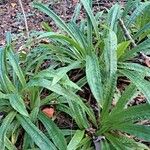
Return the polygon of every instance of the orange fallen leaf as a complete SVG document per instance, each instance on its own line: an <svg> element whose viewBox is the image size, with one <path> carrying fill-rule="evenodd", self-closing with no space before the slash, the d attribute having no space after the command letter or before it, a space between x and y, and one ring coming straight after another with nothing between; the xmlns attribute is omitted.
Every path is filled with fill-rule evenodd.
<svg viewBox="0 0 150 150"><path fill-rule="evenodd" d="M42 111L44 114L50 118L52 118L54 114L54 108L50 108L52 107L48 108L44 108Z"/></svg>

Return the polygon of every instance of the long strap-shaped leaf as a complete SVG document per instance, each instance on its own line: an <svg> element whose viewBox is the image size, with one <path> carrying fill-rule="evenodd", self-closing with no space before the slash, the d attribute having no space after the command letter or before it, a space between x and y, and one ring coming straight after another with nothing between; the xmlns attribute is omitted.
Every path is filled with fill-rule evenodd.
<svg viewBox="0 0 150 150"><path fill-rule="evenodd" d="M115 33L111 30L108 33L108 34L105 41L104 56L105 63L106 69L108 76L108 78L110 78L116 74L117 68L117 37Z"/></svg>
<svg viewBox="0 0 150 150"><path fill-rule="evenodd" d="M132 84L135 84L138 89L144 94L147 99L148 103L150 103L150 91L149 93L150 86L150 82L147 81L142 78L145 78L140 76L142 75L140 75L136 72L135 71L131 71L124 69L125 70L120 70L121 74L122 73L127 77L134 83Z"/></svg>
<svg viewBox="0 0 150 150"><path fill-rule="evenodd" d="M43 4L39 3L33 3L33 6L41 11L45 13L49 16L55 21L56 25L63 29L65 31L73 38L74 36L72 32L64 21L50 9L48 7Z"/></svg>
<svg viewBox="0 0 150 150"><path fill-rule="evenodd" d="M148 119L150 119L150 105L148 104L142 104L144 105L137 106L133 106L121 111L113 113L106 118L101 121L102 126L101 128L98 132L98 133L102 133L101 134L107 131L113 130L111 129L114 128L119 125L122 124L123 124L127 122L133 123L137 121Z"/></svg>
<svg viewBox="0 0 150 150"><path fill-rule="evenodd" d="M115 31L117 26L117 21L120 16L121 10L120 6L117 4L113 6L110 10L108 14L108 18L107 21L108 28L109 26L112 31L116 32L118 31Z"/></svg>
<svg viewBox="0 0 150 150"><path fill-rule="evenodd" d="M91 111L84 103L80 98L79 96L78 96L74 93L69 90L67 90L59 85L60 84L55 84L54 86L50 86L52 85L52 82L48 80L44 79L33 79L35 80L31 80L28 84L27 89L28 87L37 86L44 87L58 94L59 95L63 96L68 99L72 101L75 101L81 108L82 106L82 110L83 108L85 112L86 110L86 112L91 118L94 123L95 123L95 118L92 112ZM82 122L86 122L84 120L84 118L80 117L82 118ZM83 126L86 127L88 126Z"/></svg>
<svg viewBox="0 0 150 150"><path fill-rule="evenodd" d="M67 150L76 150L76 146L80 143L84 135L84 131L79 130L78 129L69 143L67 147Z"/></svg>
<svg viewBox="0 0 150 150"><path fill-rule="evenodd" d="M47 32L42 34L38 37L40 38L44 38L48 37L53 39L57 39L61 40L65 42L65 41L74 47L74 52L76 55L77 56L80 58L83 54L84 55L83 51L84 53L84 50L77 42L70 38L64 35L55 33L53 32Z"/></svg>
<svg viewBox="0 0 150 150"><path fill-rule="evenodd" d="M96 36L99 41L100 37L98 26L94 15L89 4L86 0L81 0L82 4L83 4L84 8L89 16L90 19L94 28Z"/></svg>
<svg viewBox="0 0 150 150"><path fill-rule="evenodd" d="M58 71L54 77L52 83L52 85L56 85L54 84L58 83L59 80L63 78L66 74L68 72L73 69L79 68L80 66L80 62L75 62L71 64L66 67L61 67L63 68L58 69Z"/></svg>
<svg viewBox="0 0 150 150"><path fill-rule="evenodd" d="M24 129L30 136L37 146L42 150L57 150L57 149L54 145L42 132L43 131L41 131L33 124L29 118L21 116L22 115L17 115L17 118L21 125Z"/></svg>
<svg viewBox="0 0 150 150"><path fill-rule="evenodd" d="M48 132L49 135L52 140L59 150L67 149L67 144L65 139L61 131L52 120L42 113L40 113L38 117L39 119L43 124Z"/></svg>
<svg viewBox="0 0 150 150"><path fill-rule="evenodd" d="M133 135L144 140L149 141L150 141L150 135L149 137L150 133L150 127L149 126L139 125L127 123L123 124L121 124L113 128L119 130L123 132L125 132L129 134Z"/></svg>
<svg viewBox="0 0 150 150"><path fill-rule="evenodd" d="M101 80L101 74L98 60L97 56L93 53L91 56L87 56L86 61L86 75L88 83L92 92L92 93L97 101L100 107L102 107L103 101L103 90Z"/></svg>
<svg viewBox="0 0 150 150"><path fill-rule="evenodd" d="M10 112L5 118L3 121L2 125L0 127L0 149L3 150L5 149L5 138L7 130L8 130L11 123L16 115L16 112Z"/></svg>
<svg viewBox="0 0 150 150"><path fill-rule="evenodd" d="M150 47L150 39L148 38L149 39L145 40L134 48L124 54L120 57L120 60L124 61L122 60L127 60L137 55L138 52L142 52L147 51Z"/></svg>
<svg viewBox="0 0 150 150"><path fill-rule="evenodd" d="M27 111L26 108L25 104L23 100L20 95L16 94L10 94L9 96L9 100L12 107L21 114L25 116L29 116Z"/></svg>
<svg viewBox="0 0 150 150"><path fill-rule="evenodd" d="M148 6L150 5L150 2L147 2L143 3L135 9L135 10L129 18L127 22L126 23L126 27L130 27L130 26L136 19L140 14L141 16L141 14L147 7Z"/></svg>
<svg viewBox="0 0 150 150"><path fill-rule="evenodd" d="M149 31L150 27L150 23L145 24L140 30L139 28L138 32L134 35L134 39L135 39L142 35L144 32ZM148 33L149 35L149 32Z"/></svg>
<svg viewBox="0 0 150 150"><path fill-rule="evenodd" d="M112 113L109 117L104 120L105 122L110 123L111 126L113 126L117 125L121 123L130 122L136 122L134 121L149 119L150 117L150 105L148 104L142 104L138 106L133 106L128 108L121 111L115 112L117 113Z"/></svg>
<svg viewBox="0 0 150 150"><path fill-rule="evenodd" d="M128 0L125 4L124 10L122 14L122 16L123 20L126 16L127 18L128 13L137 7L138 7L139 4L140 6L140 1L142 0Z"/></svg>
<svg viewBox="0 0 150 150"><path fill-rule="evenodd" d="M136 63L119 63L118 65L118 69L123 69L132 70L137 72L143 76L143 77L148 76L150 76L150 68L144 66Z"/></svg>
<svg viewBox="0 0 150 150"><path fill-rule="evenodd" d="M117 77L116 72L117 74L117 39L116 35L113 31L109 30L107 37L105 41L104 55L105 67L106 72L105 74L106 78L106 82L104 86L104 90L105 89L103 93L104 97L104 102L103 109L101 115L103 119L104 116L107 117L113 98L116 86Z"/></svg>
<svg viewBox="0 0 150 150"><path fill-rule="evenodd" d="M124 108L128 102L129 101L135 96L135 93L137 96L138 92L137 94L137 88L134 84L130 84L125 90L122 95L119 99L116 105L112 111L111 114L113 114L113 113L121 111L123 108L124 110Z"/></svg>
<svg viewBox="0 0 150 150"><path fill-rule="evenodd" d="M20 66L19 67L19 63L15 54L11 48L9 47L8 51L7 49L7 53L9 60L9 61L12 66L14 70L14 71L18 77L23 87L25 86L26 82L25 78Z"/></svg>
<svg viewBox="0 0 150 150"><path fill-rule="evenodd" d="M5 138L5 144L7 149L10 150L17 150L17 149L13 143L6 137Z"/></svg>
<svg viewBox="0 0 150 150"><path fill-rule="evenodd" d="M0 80L1 86L4 90L4 91L8 92L15 91L16 90L12 83L8 77L7 73L6 60L6 55L7 47L5 48L0 49Z"/></svg>

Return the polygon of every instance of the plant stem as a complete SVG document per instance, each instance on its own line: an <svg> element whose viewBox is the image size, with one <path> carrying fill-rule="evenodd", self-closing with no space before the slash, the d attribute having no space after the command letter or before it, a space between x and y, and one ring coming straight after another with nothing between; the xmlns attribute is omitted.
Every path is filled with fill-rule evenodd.
<svg viewBox="0 0 150 150"><path fill-rule="evenodd" d="M122 19L119 19L119 23L124 33L126 38L131 41L133 47L136 47L137 45L132 37L126 27ZM138 52L138 53L143 60L150 59L148 56L141 52Z"/></svg>
<svg viewBox="0 0 150 150"><path fill-rule="evenodd" d="M29 38L29 32L27 20L26 15L24 10L23 5L21 0L19 0L19 4L21 8L23 14L25 25L26 30L27 38Z"/></svg>
<svg viewBox="0 0 150 150"><path fill-rule="evenodd" d="M135 47L137 46L134 40L131 36L124 23L122 19L119 19L119 22L122 29L124 33L126 38L131 41L131 42L134 48Z"/></svg>

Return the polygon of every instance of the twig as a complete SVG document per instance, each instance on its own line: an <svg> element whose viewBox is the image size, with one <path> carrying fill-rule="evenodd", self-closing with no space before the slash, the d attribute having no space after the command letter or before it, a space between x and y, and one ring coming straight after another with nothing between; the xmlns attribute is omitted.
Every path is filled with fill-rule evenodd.
<svg viewBox="0 0 150 150"><path fill-rule="evenodd" d="M29 38L29 32L27 20L26 15L24 10L23 5L21 0L19 0L19 4L21 8L23 14L25 25L27 37Z"/></svg>
<svg viewBox="0 0 150 150"><path fill-rule="evenodd" d="M134 40L131 36L124 23L122 19L119 19L119 23L124 33L126 38L131 41L133 47L136 47L137 45ZM138 52L138 53L140 57L140 58L144 60L144 62L148 61L149 62L150 61L150 57L149 57L143 53L142 52ZM147 62L146 65L148 65L148 68L149 66Z"/></svg>
<svg viewBox="0 0 150 150"><path fill-rule="evenodd" d="M122 19L119 19L119 22L122 29L124 33L126 38L131 41L131 42L134 48L135 47L137 46L135 42L131 36L124 23Z"/></svg>

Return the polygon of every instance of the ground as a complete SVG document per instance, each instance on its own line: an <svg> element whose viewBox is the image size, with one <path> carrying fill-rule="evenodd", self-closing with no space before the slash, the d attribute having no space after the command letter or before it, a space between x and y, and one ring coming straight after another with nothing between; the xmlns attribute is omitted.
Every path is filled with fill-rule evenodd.
<svg viewBox="0 0 150 150"><path fill-rule="evenodd" d="M19 43L23 42L27 38L25 33L26 33L25 25L23 16L21 8L19 4L18 0L1 0L0 3L0 45L4 45L5 41L5 33L10 30L13 36L13 40L16 40L18 44ZM31 33L36 30L37 31L42 30L41 24L44 20L44 22L48 22L50 25L50 26L54 27L54 23L51 21L49 17L44 14L40 13L40 12L35 10L32 6L32 2L35 1L40 1L46 4L57 12L63 19L67 20L71 18L71 16L73 13L75 6L78 1L78 0L31 0L22 0L23 7L25 11L26 14L29 31ZM94 0L93 5L94 6L96 11L100 9L100 5L101 7L101 8L105 7L109 7L113 4L111 3L115 0L104 0L98 1L100 0Z"/></svg>

